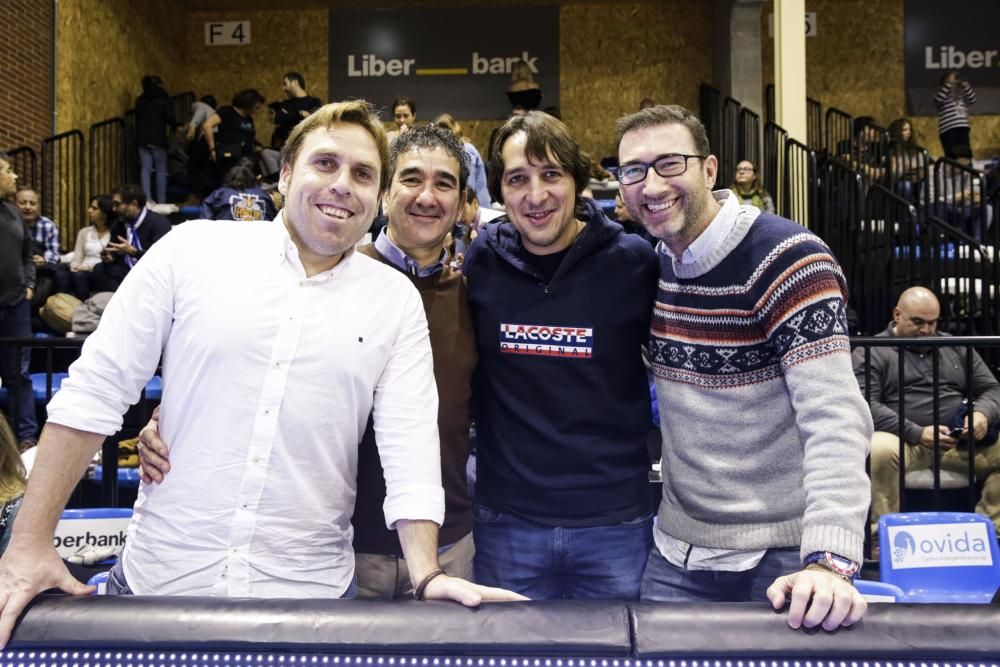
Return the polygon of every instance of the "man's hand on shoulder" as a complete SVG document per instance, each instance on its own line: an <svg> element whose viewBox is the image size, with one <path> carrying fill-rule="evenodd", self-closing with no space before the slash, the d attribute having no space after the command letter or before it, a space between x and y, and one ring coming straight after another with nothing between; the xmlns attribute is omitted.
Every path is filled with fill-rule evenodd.
<svg viewBox="0 0 1000 667"><path fill-rule="evenodd" d="M789 600L787 624L794 629L801 627L812 628L821 625L825 631L832 631L842 626L849 626L860 621L867 609L867 602L852 584L841 577L818 566L809 566L801 571L780 577L767 589L767 596L775 610L781 610Z"/></svg>
<svg viewBox="0 0 1000 667"><path fill-rule="evenodd" d="M51 588L58 588L71 595L86 595L94 592L94 587L83 584L71 575L51 544L36 548L22 542L12 541L0 561L0 649L6 646L15 623L27 604L38 594Z"/></svg>
<svg viewBox="0 0 1000 667"><path fill-rule="evenodd" d="M460 578L442 574L433 578L426 586L423 592L423 600L449 600L458 602L469 607L474 607L485 601L519 601L530 600L527 597L504 589L479 585Z"/></svg>

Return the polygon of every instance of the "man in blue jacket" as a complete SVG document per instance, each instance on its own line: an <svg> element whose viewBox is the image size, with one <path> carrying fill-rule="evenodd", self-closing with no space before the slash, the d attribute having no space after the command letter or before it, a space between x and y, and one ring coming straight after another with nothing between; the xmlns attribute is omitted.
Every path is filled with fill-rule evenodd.
<svg viewBox="0 0 1000 667"><path fill-rule="evenodd" d="M490 170L490 195L506 205L507 215L486 226L467 252L465 266L479 359L474 388L477 411L478 463L474 525L476 579L480 583L508 588L534 599L571 598L638 599L645 554L653 544L646 439L651 423L649 395L640 347L647 341L658 270L651 245L607 219L597 206L580 198L588 180L588 163L564 124L545 113L531 112L509 120L498 132Z"/></svg>

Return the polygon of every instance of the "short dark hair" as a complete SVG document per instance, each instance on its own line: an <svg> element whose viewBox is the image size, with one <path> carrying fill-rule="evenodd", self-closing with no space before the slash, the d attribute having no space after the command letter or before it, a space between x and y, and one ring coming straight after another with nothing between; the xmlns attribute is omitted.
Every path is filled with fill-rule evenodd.
<svg viewBox="0 0 1000 667"><path fill-rule="evenodd" d="M856 136L868 127L876 124L874 116L862 116L854 119L853 124L853 132Z"/></svg>
<svg viewBox="0 0 1000 667"><path fill-rule="evenodd" d="M704 126L696 115L680 105L656 105L617 119L615 130L615 146L619 147L623 136L631 131L660 125L679 124L687 128L692 136L697 153L704 156L711 155L711 149Z"/></svg>
<svg viewBox="0 0 1000 667"><path fill-rule="evenodd" d="M266 100L261 93L255 89L242 89L233 96L231 104L235 107L248 111L258 104L263 104Z"/></svg>
<svg viewBox="0 0 1000 667"><path fill-rule="evenodd" d="M6 152L0 151L0 161L7 162L5 163L11 164L12 161L10 157Z"/></svg>
<svg viewBox="0 0 1000 667"><path fill-rule="evenodd" d="M141 86L144 92L148 92L154 89L154 88L162 86L162 79L156 75L145 75L141 81Z"/></svg>
<svg viewBox="0 0 1000 667"><path fill-rule="evenodd" d="M300 73L292 71L285 74L283 78L295 82L305 91L305 82L304 77Z"/></svg>
<svg viewBox="0 0 1000 667"><path fill-rule="evenodd" d="M91 200L96 202L99 210L104 214L107 221L110 222L114 216L114 205L112 197L110 195L102 194L92 196Z"/></svg>
<svg viewBox="0 0 1000 667"><path fill-rule="evenodd" d="M121 186L120 191L122 203L136 202L140 208L144 207L147 201L145 193L139 185L135 184L125 184Z"/></svg>
<svg viewBox="0 0 1000 667"><path fill-rule="evenodd" d="M478 196L475 190L471 185L467 185L465 189L465 203L470 204L474 201L478 202Z"/></svg>
<svg viewBox="0 0 1000 667"><path fill-rule="evenodd" d="M389 173L390 179L394 177L400 156L412 150L441 148L457 161L459 168L459 189L464 190L468 182L469 170L467 157L461 141L448 129L437 125L429 124L416 126L410 130L399 135L392 143L390 147Z"/></svg>
<svg viewBox="0 0 1000 667"><path fill-rule="evenodd" d="M582 205L581 194L588 184L590 165L588 160L564 123L551 115L540 111L530 111L522 116L515 116L507 120L499 129L491 147L490 164L488 175L488 190L494 200L503 203L501 188L504 169L502 153L504 144L515 134L524 133L527 139L525 150L527 158L534 163L548 161L550 152L562 167L567 170L574 180L577 208Z"/></svg>
<svg viewBox="0 0 1000 667"><path fill-rule="evenodd" d="M411 98L403 96L398 98L393 101L391 110L394 114L395 109L400 106L407 106L410 110L411 114L416 115L416 109L415 102Z"/></svg>
<svg viewBox="0 0 1000 667"><path fill-rule="evenodd" d="M217 107L217 99L212 95L205 95L200 98L200 101L205 104L206 104L214 109Z"/></svg>

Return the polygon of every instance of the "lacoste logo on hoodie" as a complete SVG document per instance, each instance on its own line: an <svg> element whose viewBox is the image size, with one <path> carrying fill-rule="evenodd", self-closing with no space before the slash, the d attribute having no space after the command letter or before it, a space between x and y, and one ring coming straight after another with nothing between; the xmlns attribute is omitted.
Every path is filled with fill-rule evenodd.
<svg viewBox="0 0 1000 667"><path fill-rule="evenodd" d="M586 327L500 323L500 350L505 353L525 355L583 359L592 358L593 342L593 329Z"/></svg>

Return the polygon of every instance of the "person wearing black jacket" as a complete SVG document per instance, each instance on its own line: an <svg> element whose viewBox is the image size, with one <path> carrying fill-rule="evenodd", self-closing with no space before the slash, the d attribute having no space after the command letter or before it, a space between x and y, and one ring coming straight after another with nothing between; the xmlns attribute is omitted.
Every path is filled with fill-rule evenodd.
<svg viewBox="0 0 1000 667"><path fill-rule="evenodd" d="M168 172L167 167L167 151L169 132L176 123L172 101L163 87L160 77L153 75L145 75L142 80L143 93L136 99L135 107L136 139L140 160L140 181L147 200L154 200L151 186L151 176L155 164L156 178L156 201L162 203L166 201Z"/></svg>
<svg viewBox="0 0 1000 667"><path fill-rule="evenodd" d="M19 210L5 199L15 194L17 176L6 154L0 153L0 337L31 337L30 303L35 287L35 266L32 260L33 242L30 232ZM30 348L22 348L19 353L13 347L0 346L0 381L10 392L12 407L14 395L18 397L14 429L23 447L33 444L37 434L34 395L29 374Z"/></svg>
<svg viewBox="0 0 1000 667"><path fill-rule="evenodd" d="M486 226L467 251L465 265L479 361L474 384L477 431L477 474L474 520L476 581L510 589L534 599L573 598L637 599L646 555L652 545L652 505L649 490L646 439L651 426L651 407L640 347L647 342L659 268L651 244L606 218L597 205L580 197L588 182L589 163L561 121L539 111L512 118L499 130L489 173L490 195L506 205L507 215Z"/></svg>
<svg viewBox="0 0 1000 667"><path fill-rule="evenodd" d="M111 228L111 239L102 253L102 263L95 266L92 271L92 283L95 291L115 291L130 270L154 244L171 230L171 223L167 218L146 208L146 199L141 189L133 184L127 184L112 194L117 218Z"/></svg>

